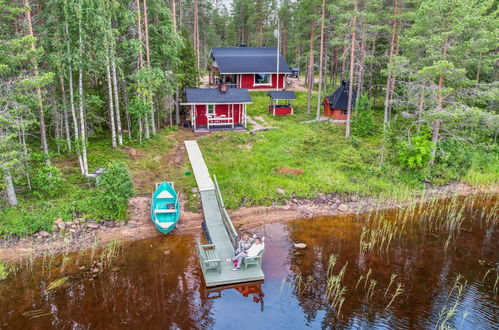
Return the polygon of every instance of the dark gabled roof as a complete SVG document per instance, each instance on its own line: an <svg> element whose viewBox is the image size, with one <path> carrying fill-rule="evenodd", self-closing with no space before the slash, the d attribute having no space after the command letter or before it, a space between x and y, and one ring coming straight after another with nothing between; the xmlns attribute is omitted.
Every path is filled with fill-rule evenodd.
<svg viewBox="0 0 499 330"><path fill-rule="evenodd" d="M335 109L348 110L348 103L349 81L342 81L341 86L337 90L327 97L331 109ZM352 91L352 109L355 105L356 99L356 95L355 91Z"/></svg>
<svg viewBox="0 0 499 330"><path fill-rule="evenodd" d="M277 49L273 47L227 47L225 48L212 48L212 54L217 66L222 74L256 73L277 73ZM292 73L286 61L283 56L279 53L279 73Z"/></svg>
<svg viewBox="0 0 499 330"><path fill-rule="evenodd" d="M199 104L235 104L252 103L252 100L247 90L242 88L228 88L226 92L222 92L217 88L187 88L185 94L186 92L186 102L182 105Z"/></svg>
<svg viewBox="0 0 499 330"><path fill-rule="evenodd" d="M266 94L272 98L270 99L281 100L295 100L296 98L295 93L292 91L271 91Z"/></svg>

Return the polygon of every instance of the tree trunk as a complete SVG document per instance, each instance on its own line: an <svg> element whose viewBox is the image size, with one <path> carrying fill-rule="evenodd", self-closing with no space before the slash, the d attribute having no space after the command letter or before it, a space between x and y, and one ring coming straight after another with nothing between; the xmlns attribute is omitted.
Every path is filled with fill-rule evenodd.
<svg viewBox="0 0 499 330"><path fill-rule="evenodd" d="M69 67L69 77L70 99L70 108L73 121L74 137L77 142L80 136L79 134L78 121L77 115L75 109L74 98L73 77L72 68L70 64ZM80 148L77 148L77 153L78 163L80 168L81 174L85 175L84 174L84 167Z"/></svg>
<svg viewBox="0 0 499 330"><path fill-rule="evenodd" d="M42 146L45 156L45 162L47 166L50 166L50 162L48 146L46 134L46 129L44 109L41 89L38 85L35 89L38 106L39 108L40 134ZM25 9L25 13L28 30L28 35L34 39L34 36L31 19L31 11L30 6L28 0L23 0L24 5ZM32 56L32 61L34 74L35 78L39 76L39 71L37 62L36 57ZM33 53L35 53L35 45L34 41L30 42L30 47Z"/></svg>
<svg viewBox="0 0 499 330"><path fill-rule="evenodd" d="M12 177L9 170L4 174L4 178L6 185L7 201L9 205L10 206L14 206L18 205L18 201L16 195L15 189L13 184Z"/></svg>
<svg viewBox="0 0 499 330"><path fill-rule="evenodd" d="M365 23L362 28L360 47L359 62L358 71L357 92L357 96L360 97L363 93L364 77L365 67Z"/></svg>
<svg viewBox="0 0 499 330"><path fill-rule="evenodd" d="M176 0L172 0L171 14L173 23L173 30L176 35L177 32L177 27L176 10Z"/></svg>
<svg viewBox="0 0 499 330"><path fill-rule="evenodd" d="M356 25L357 14L358 0L354 0L354 14L352 22L352 29L353 27L351 43L350 58L350 72L349 87L348 96L347 113L347 117L345 135L346 139L350 137L351 114L352 106L353 90L354 68L355 51Z"/></svg>
<svg viewBox="0 0 499 330"><path fill-rule="evenodd" d="M146 55L146 61L148 66L150 66L150 56L149 37L148 24L147 1L145 0L143 0L143 4L144 22L144 31Z"/></svg>
<svg viewBox="0 0 499 330"><path fill-rule="evenodd" d="M68 149L69 152L73 151L72 150L71 137L69 123L67 110L67 106L65 90L64 76L61 73L60 78L61 90L63 105L63 119L64 123L66 140Z"/></svg>
<svg viewBox="0 0 499 330"><path fill-rule="evenodd" d="M259 0L258 2L259 16L259 47L262 47L263 43L263 28L264 18L265 20L263 13L263 0Z"/></svg>
<svg viewBox="0 0 499 330"><path fill-rule="evenodd" d="M114 93L114 100L116 120L117 127L118 141L118 145L123 145L122 129L121 120L119 101L118 81L117 77L115 59L113 55L111 62L112 72L113 87Z"/></svg>
<svg viewBox="0 0 499 330"><path fill-rule="evenodd" d="M78 86L79 94L79 100L80 122L81 146L81 150L83 170L83 175L88 176L88 167L86 145L86 129L84 108L83 93L83 70L82 66L83 58L83 42L81 21L81 17L79 17L78 24L79 46L79 61L80 59L79 68ZM80 11L81 9L81 0L79 2Z"/></svg>
<svg viewBox="0 0 499 330"><path fill-rule="evenodd" d="M199 7L198 0L194 0L194 21L193 34L194 48L196 53L197 61L197 67L199 70L200 66L200 49L199 40L200 42L199 35Z"/></svg>
<svg viewBox="0 0 499 330"><path fill-rule="evenodd" d="M143 64L142 44L142 28L141 19L140 8L140 4L139 0L136 0L137 12L136 11L137 26L138 32L139 50L138 48L139 53L138 60L138 64L139 68L142 68Z"/></svg>
<svg viewBox="0 0 499 330"><path fill-rule="evenodd" d="M392 82L393 76L391 71L392 69L393 60L398 27L397 28L398 22L398 0L394 0L394 16L392 24L392 34L390 44L390 49L388 63L388 74L387 79L385 100L384 111L384 126L386 126L389 120L391 109L390 96L392 92L391 88L392 88L393 84Z"/></svg>
<svg viewBox="0 0 499 330"><path fill-rule="evenodd" d="M115 148L117 147L116 136L115 121L114 114L113 93L111 73L110 62L111 62L109 56L107 57L106 70L107 77L108 93L108 101L109 115L110 127L111 133L112 147Z"/></svg>
<svg viewBox="0 0 499 330"><path fill-rule="evenodd" d="M29 158L29 154L27 145L26 140L26 133L24 128L21 124L21 139L23 147L24 159L24 163L26 179L28 186L29 190L32 190L31 180L30 177L28 160Z"/></svg>
<svg viewBox="0 0 499 330"><path fill-rule="evenodd" d="M315 31L315 27L313 23L310 35L309 52L308 74L308 86L307 107L307 114L311 114L312 87L313 89L314 79L314 72L313 68L314 60L314 45Z"/></svg>
<svg viewBox="0 0 499 330"><path fill-rule="evenodd" d="M435 160L438 141L439 141L440 133L439 135L441 124L441 119L436 119L433 123L432 136L433 148L431 154L430 163L429 161L430 166L433 166ZM444 86L445 78L444 76L440 76L438 81L437 98L437 105L436 110L439 114L443 109L443 90ZM448 39L445 37L443 47L443 56L446 60L448 49Z"/></svg>
<svg viewBox="0 0 499 330"><path fill-rule="evenodd" d="M419 135L422 119L422 115L424 107L424 87L421 87L420 96L420 100L418 106L418 111L417 128L417 132Z"/></svg>
<svg viewBox="0 0 499 330"><path fill-rule="evenodd" d="M88 175L87 150L86 152L86 138L85 117L83 99L83 71L81 67L79 70L79 76L78 80L79 88L79 100L80 122L81 144L82 163L83 165L84 176Z"/></svg>
<svg viewBox="0 0 499 330"><path fill-rule="evenodd" d="M323 66L324 44L324 31L325 9L325 0L323 0L322 3L321 26L320 44L319 67L319 83L318 90L317 107L316 118L317 122L320 118L321 112L321 100L322 102L321 95L322 90L323 70Z"/></svg>
<svg viewBox="0 0 499 330"><path fill-rule="evenodd" d="M175 114L176 124L179 125L180 125L180 99L179 101L180 93L180 89L178 85L176 86L175 101Z"/></svg>

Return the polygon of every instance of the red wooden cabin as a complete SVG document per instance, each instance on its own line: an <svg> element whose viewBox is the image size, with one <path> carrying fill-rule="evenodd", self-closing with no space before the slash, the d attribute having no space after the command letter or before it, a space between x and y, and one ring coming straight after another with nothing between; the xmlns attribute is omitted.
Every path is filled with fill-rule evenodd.
<svg viewBox="0 0 499 330"><path fill-rule="evenodd" d="M282 55L277 52L277 48L267 47L228 47L224 48L213 48L211 53L212 63L210 70L210 84L217 86L225 83L227 87L238 88L244 88L252 90L276 90L285 88L286 77L291 71L286 61Z"/></svg>
<svg viewBox="0 0 499 330"><path fill-rule="evenodd" d="M348 98L349 86L349 81L342 81L341 85L335 92L328 96L324 98L323 102L324 108L324 116L332 118L333 120L342 121L347 121ZM352 96L351 109L353 109L356 101L356 95L355 91L352 91Z"/></svg>
<svg viewBox="0 0 499 330"><path fill-rule="evenodd" d="M270 97L269 112L270 113L275 116L276 115L280 116L283 115L288 115L293 114L293 107L291 102L296 99L295 93L292 91L271 91L266 94Z"/></svg>
<svg viewBox="0 0 499 330"><path fill-rule="evenodd" d="M229 130L245 129L247 120L246 117L246 105L252 103L252 99L246 89L226 88L207 89L195 88L188 88L186 91L186 102L181 104L189 107L190 120L192 129L196 131Z"/></svg>

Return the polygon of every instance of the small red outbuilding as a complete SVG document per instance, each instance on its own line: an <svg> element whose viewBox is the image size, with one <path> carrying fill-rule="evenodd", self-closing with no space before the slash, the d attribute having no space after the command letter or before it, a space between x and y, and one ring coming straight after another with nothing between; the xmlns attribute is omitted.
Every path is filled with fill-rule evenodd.
<svg viewBox="0 0 499 330"><path fill-rule="evenodd" d="M223 89L217 88L187 88L185 94L186 98L186 102L181 104L189 107L189 116L192 128L195 131L230 130L245 129L247 120L246 113L246 105L252 103L252 99L246 89L236 88Z"/></svg>
<svg viewBox="0 0 499 330"><path fill-rule="evenodd" d="M334 120L342 121L346 121L347 119L348 102L349 82L347 81L342 81L341 85L335 92L328 96L324 98L323 102L324 108L324 116L332 118ZM356 95L355 91L352 91L352 96L351 109L353 109L356 101Z"/></svg>

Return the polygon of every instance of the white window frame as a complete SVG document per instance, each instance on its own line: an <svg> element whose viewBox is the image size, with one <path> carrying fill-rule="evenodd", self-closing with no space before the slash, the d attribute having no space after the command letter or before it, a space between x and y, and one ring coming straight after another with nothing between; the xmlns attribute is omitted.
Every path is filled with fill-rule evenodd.
<svg viewBox="0 0 499 330"><path fill-rule="evenodd" d="M272 86L272 78L273 74L267 73L258 73L253 75L254 77L254 86ZM269 82L265 83L257 83L256 80L256 75L261 75L270 76Z"/></svg>
<svg viewBox="0 0 499 330"><path fill-rule="evenodd" d="M210 104L206 105L206 115L209 116L213 116L211 115L215 116L216 114L216 105L214 104ZM212 112L210 112L210 107L212 110Z"/></svg>

